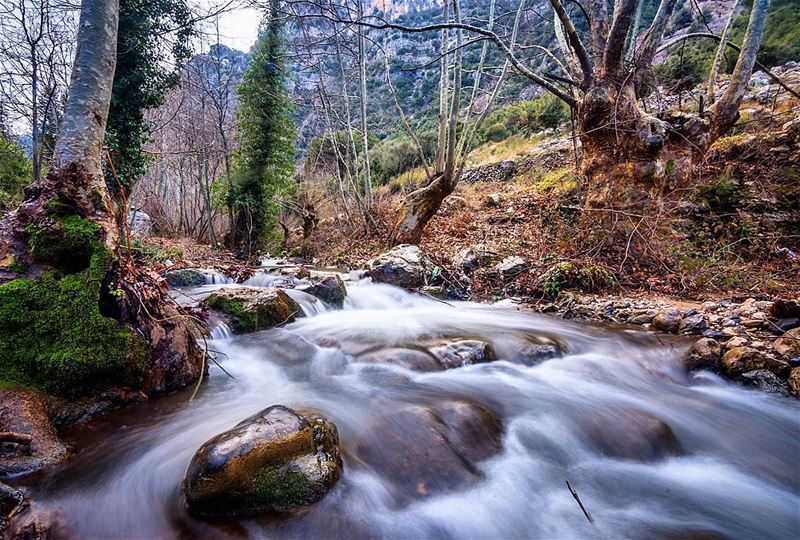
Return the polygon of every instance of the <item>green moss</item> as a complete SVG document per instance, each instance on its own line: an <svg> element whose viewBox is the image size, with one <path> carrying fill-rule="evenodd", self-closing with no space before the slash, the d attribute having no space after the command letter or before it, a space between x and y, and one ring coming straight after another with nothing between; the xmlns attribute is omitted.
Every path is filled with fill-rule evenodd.
<svg viewBox="0 0 800 540"><path fill-rule="evenodd" d="M244 301L237 299L226 298L221 296L213 295L207 301L208 307L212 309L228 315L233 331L237 333L245 333L252 332L258 329L258 317L255 311L248 311L244 306Z"/></svg>
<svg viewBox="0 0 800 540"><path fill-rule="evenodd" d="M96 385L114 383L131 384L143 373L146 350L143 342L121 323L102 314L99 309L104 279L111 267L113 255L96 240L97 226L78 217L62 219L65 242L83 257L88 250L88 267L79 272L66 274L76 259L66 257L67 247L58 245L42 245L46 237L32 232L33 244L38 246L36 257L46 260L59 260L62 264L61 270L50 270L37 279L16 279L0 286L0 379L5 384L28 386L61 395L76 395ZM61 240L50 238L56 244Z"/></svg>
<svg viewBox="0 0 800 540"><path fill-rule="evenodd" d="M28 266L25 262L18 259L14 258L12 262L8 265L8 269L12 272L17 274L21 274L25 272L28 268Z"/></svg>
<svg viewBox="0 0 800 540"><path fill-rule="evenodd" d="M87 267L94 252L101 229L99 225L75 215L71 215L56 220L52 226L47 228L32 226L28 227L28 241L32 256L35 260L46 263L68 272L82 270Z"/></svg>
<svg viewBox="0 0 800 540"><path fill-rule="evenodd" d="M317 498L317 491L312 483L300 471L292 470L259 469L254 476L253 482L255 489L252 496L254 507L269 506L287 510L291 508L308 504Z"/></svg>

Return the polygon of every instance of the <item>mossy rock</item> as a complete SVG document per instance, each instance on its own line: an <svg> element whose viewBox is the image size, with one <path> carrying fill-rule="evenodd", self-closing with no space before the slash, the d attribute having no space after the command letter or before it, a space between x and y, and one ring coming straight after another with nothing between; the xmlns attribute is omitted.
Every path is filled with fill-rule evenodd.
<svg viewBox="0 0 800 540"><path fill-rule="evenodd" d="M180 269L167 272L164 276L170 287L193 287L206 284L206 273L197 269Z"/></svg>
<svg viewBox="0 0 800 540"><path fill-rule="evenodd" d="M211 294L204 302L206 306L226 316L230 324L231 329L236 333L246 333L269 328L294 321L296 317L302 316L303 312L299 305L282 290L274 288L264 288L224 287Z"/></svg>
<svg viewBox="0 0 800 540"><path fill-rule="evenodd" d="M19 278L0 286L0 385L17 385L41 389L54 394L76 395L99 384L134 384L143 373L146 350L144 342L122 323L100 312L101 296L108 293L104 291L104 280L112 265L114 255L99 242L99 226L76 216L68 216L59 220L52 228L29 230L32 257L55 267L36 278Z"/></svg>
<svg viewBox="0 0 800 540"><path fill-rule="evenodd" d="M320 500L339 478L342 467L336 426L323 417L309 412L299 412L277 404L243 421L232 429L216 436L202 445L191 460L184 481L184 490L189 510L194 514L210 516L248 514L271 512L287 512L310 505Z"/></svg>

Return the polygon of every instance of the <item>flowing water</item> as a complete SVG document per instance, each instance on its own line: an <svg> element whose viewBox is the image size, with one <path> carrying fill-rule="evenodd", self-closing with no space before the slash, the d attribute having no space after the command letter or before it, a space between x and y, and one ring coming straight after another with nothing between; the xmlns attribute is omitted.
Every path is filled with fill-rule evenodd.
<svg viewBox="0 0 800 540"><path fill-rule="evenodd" d="M622 328L601 328L513 310L470 304L446 304L386 286L360 282L350 284L345 310L332 311L309 297L294 293L309 316L285 327L244 336L231 336L225 327L217 327L209 343L224 371L212 363L209 378L192 402L186 392L111 415L67 435L77 454L61 467L36 480L31 487L37 510L54 509L65 519L69 532L83 538L537 538L797 538L800 534L800 410L796 401L759 393L725 382L710 374L686 374L679 365L685 344ZM179 487L188 462L201 443L272 404L318 409L337 425L344 458L343 476L318 504L291 516L207 521L189 516ZM380 468L360 461L356 447L369 426L409 404L429 404L448 399L466 399L490 409L503 426L501 450L476 464L478 480L444 493L401 500ZM449 338L473 338L491 342L500 360L427 374L359 360L359 352ZM609 452L609 437L641 443L641 418L662 420L673 432L680 448L645 458L630 458ZM520 350L544 344L561 351L561 355L529 366L517 361ZM568 480L593 520L590 524L564 483ZM195 299L220 286L211 284L190 292Z"/></svg>

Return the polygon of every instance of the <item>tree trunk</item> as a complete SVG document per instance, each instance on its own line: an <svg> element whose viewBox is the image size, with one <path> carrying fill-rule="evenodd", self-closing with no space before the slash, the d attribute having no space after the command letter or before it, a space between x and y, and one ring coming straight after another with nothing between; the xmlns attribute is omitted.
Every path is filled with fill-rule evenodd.
<svg viewBox="0 0 800 540"><path fill-rule="evenodd" d="M452 193L454 185L446 180L443 173L438 173L428 185L411 193L404 199L401 211L401 216L396 225L392 235L392 244L418 244L426 226L439 209L445 198Z"/></svg>

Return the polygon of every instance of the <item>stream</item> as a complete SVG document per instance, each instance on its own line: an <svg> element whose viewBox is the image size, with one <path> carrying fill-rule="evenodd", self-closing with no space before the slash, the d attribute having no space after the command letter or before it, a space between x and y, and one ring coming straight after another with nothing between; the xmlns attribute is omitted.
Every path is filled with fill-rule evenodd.
<svg viewBox="0 0 800 540"><path fill-rule="evenodd" d="M52 510L62 517L69 533L81 538L509 538L733 538L786 539L800 536L800 408L797 401L746 389L708 373L687 374L680 365L686 342L637 330L577 323L512 309L465 303L445 303L386 285L357 281L348 283L348 296L343 310L333 310L297 291L290 292L308 315L284 327L235 337L217 326L208 342L223 370L212 362L209 377L191 402L190 390L112 414L66 433L63 438L77 450L71 460L29 482L36 511ZM318 410L337 426L345 465L341 479L319 503L290 516L203 520L188 515L180 485L191 456L203 442L272 404ZM401 496L377 460L363 459L363 438L375 422L387 422L402 431L403 407L464 399L490 410L503 428L497 453L476 463L470 481L440 492ZM362 360L366 354L447 339L477 339L491 343L498 360L435 372L416 372L400 366ZM536 362L519 360L532 350L554 352ZM224 285L211 284L186 292L195 298ZM592 518L590 523L566 485L567 480ZM419 460L427 458L427 448L419 448Z"/></svg>

